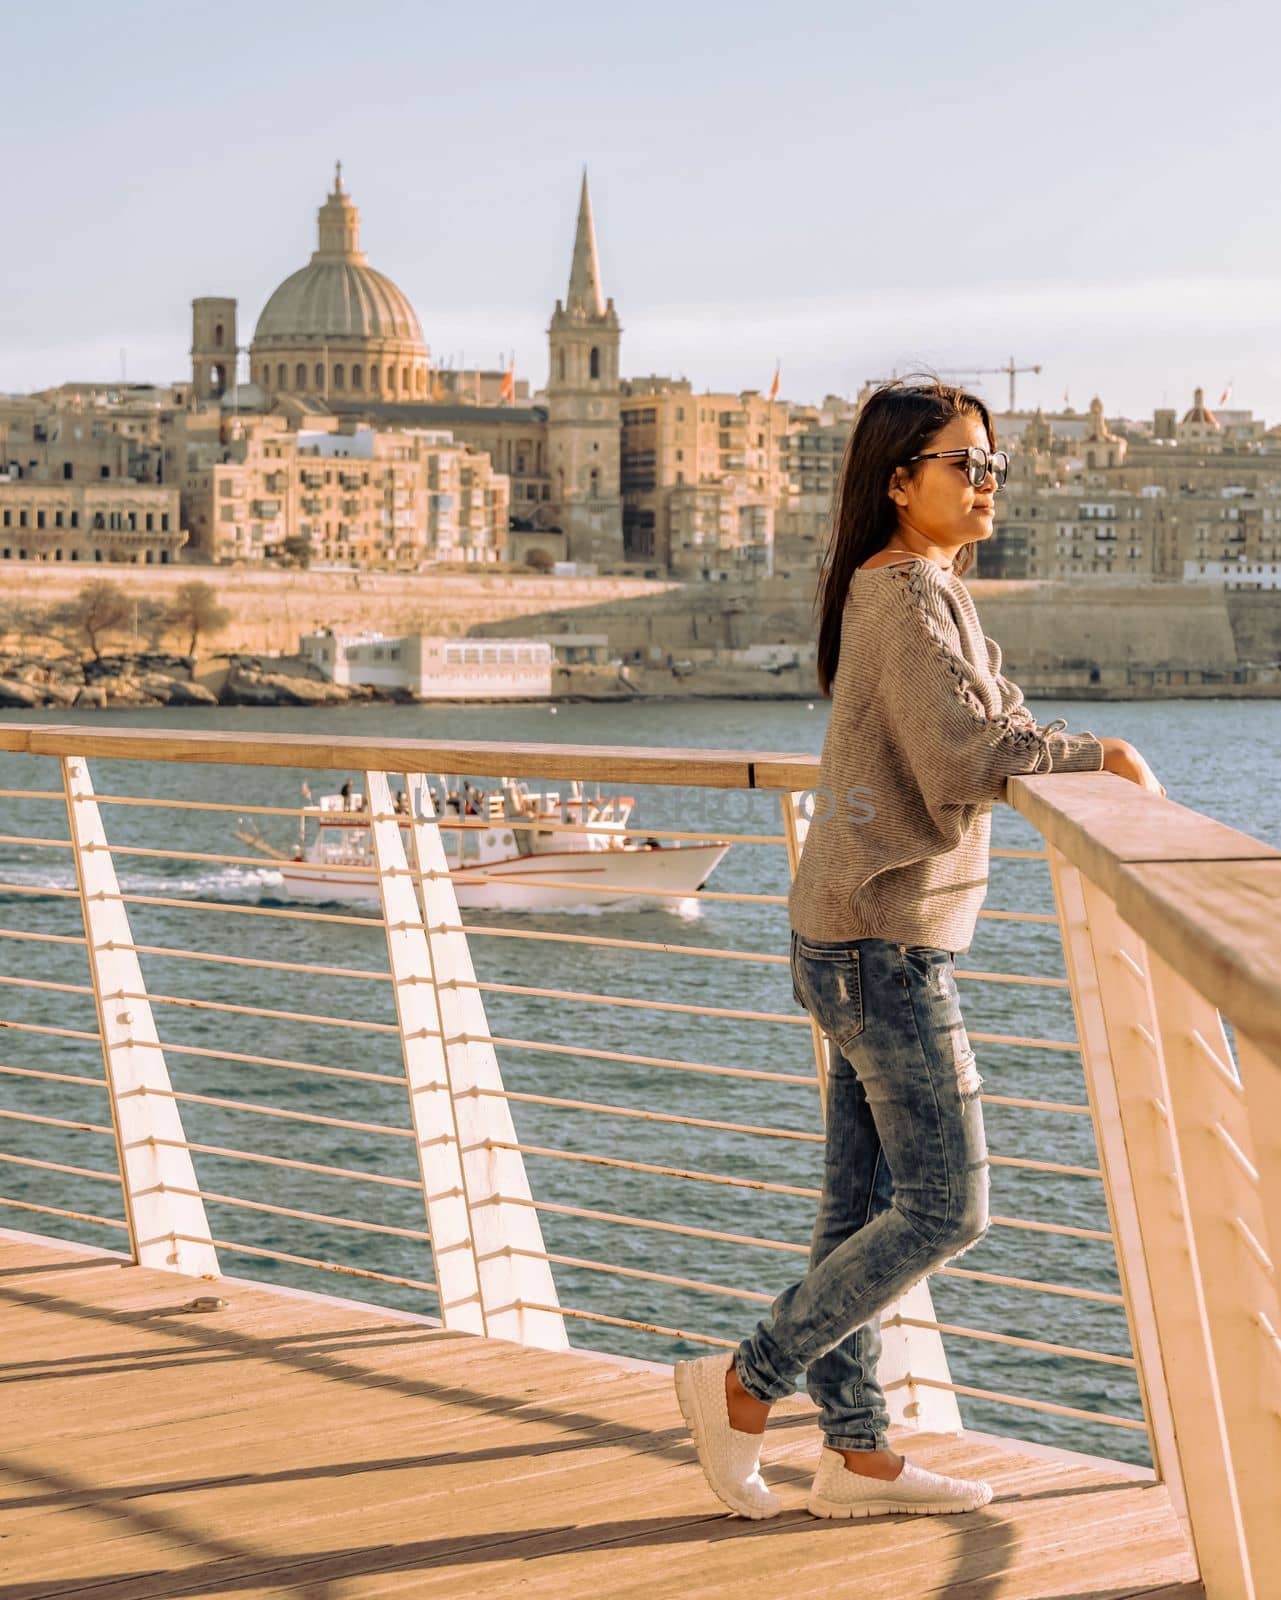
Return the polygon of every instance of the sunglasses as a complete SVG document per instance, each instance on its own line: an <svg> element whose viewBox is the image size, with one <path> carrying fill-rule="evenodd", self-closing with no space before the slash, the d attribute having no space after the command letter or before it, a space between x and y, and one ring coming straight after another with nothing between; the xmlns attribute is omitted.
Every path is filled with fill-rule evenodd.
<svg viewBox="0 0 1281 1600"><path fill-rule="evenodd" d="M909 458L909 463L932 459L951 459L964 460L966 473L969 483L976 488L981 487L990 471L998 489L1003 487L1007 481L1009 460L1007 452L1001 450L989 452L979 447L973 446L967 448L920 454Z"/></svg>

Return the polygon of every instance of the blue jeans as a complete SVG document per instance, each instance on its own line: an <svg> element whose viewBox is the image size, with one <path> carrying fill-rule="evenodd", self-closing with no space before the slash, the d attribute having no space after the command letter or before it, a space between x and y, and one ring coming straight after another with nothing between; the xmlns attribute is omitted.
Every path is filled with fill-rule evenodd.
<svg viewBox="0 0 1281 1600"><path fill-rule="evenodd" d="M823 1184L806 1276L780 1293L757 1328L734 1352L736 1372L746 1392L769 1403L791 1394L802 1371L827 1444L842 1449L884 1449L889 1418L876 1370L881 1348L879 1313L909 1287L981 1237L988 1224L988 1167L977 1071L959 1007L952 952L868 938L841 942L808 941L792 931L791 960L794 993L832 1042L828 1080Z"/></svg>

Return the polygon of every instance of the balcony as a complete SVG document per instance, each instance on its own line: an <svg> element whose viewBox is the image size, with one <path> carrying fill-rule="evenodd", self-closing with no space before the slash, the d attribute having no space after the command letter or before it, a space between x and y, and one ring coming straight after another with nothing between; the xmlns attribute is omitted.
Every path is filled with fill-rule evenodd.
<svg viewBox="0 0 1281 1600"><path fill-rule="evenodd" d="M11 1585L202 1591L307 1583L320 1592L606 1592L633 1571L643 1592L722 1592L831 1576L834 1538L858 1538L859 1571L883 1595L1263 1597L1278 1559L1281 1395L1276 1270L1281 1240L1281 969L1274 932L1281 854L1108 774L1011 779L1007 796L1034 846L993 850L994 904L979 927L1012 929L1007 964L956 969L986 1069L994 1213L989 1238L886 1310L882 1367L897 1446L943 1471L981 1470L999 1489L991 1511L933 1526L892 1518L834 1531L799 1510L815 1446L812 1406L789 1399L766 1432L765 1471L789 1506L773 1529L727 1521L694 1472L665 1374L610 1360L727 1349L804 1265L819 1170L830 1052L789 994L785 902L815 804L815 758L759 752L515 746L24 723L0 726L5 798L0 1206L25 1233L0 1234L10 1389L5 1445L23 1470L5 1573ZM734 842L694 921L651 933L614 912L585 921L460 912L451 843L492 820L437 815L423 776L489 763L543 786L580 778L641 793L647 837ZM254 834L305 820L297 779L361 764L373 867L330 862L373 903L259 902ZM120 1417L146 1425L148 1449L120 1465ZM47 1513L49 1495L76 1521L74 1540Z"/></svg>

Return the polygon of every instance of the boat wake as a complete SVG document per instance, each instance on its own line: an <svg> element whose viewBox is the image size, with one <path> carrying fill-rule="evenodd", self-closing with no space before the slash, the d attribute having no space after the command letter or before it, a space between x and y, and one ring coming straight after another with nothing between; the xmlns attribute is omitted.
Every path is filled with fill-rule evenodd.
<svg viewBox="0 0 1281 1600"><path fill-rule="evenodd" d="M148 869L132 871L117 862L117 872L122 892L126 894L242 902L248 898L258 898L260 891L281 884L280 873L272 868L254 869L228 867L170 873ZM16 864L0 867L0 879L18 889L61 891L75 890L77 882L71 870L56 871ZM0 903L28 902L33 896L27 893L10 893L0 888Z"/></svg>

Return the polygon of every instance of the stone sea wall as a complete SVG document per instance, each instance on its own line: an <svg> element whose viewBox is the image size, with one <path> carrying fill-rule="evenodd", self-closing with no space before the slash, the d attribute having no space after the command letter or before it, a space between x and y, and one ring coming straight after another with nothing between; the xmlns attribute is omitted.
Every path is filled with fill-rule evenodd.
<svg viewBox="0 0 1281 1600"><path fill-rule="evenodd" d="M574 634L605 636L609 663L557 669L552 692L558 696L624 700L640 696L814 698L814 577L779 578L751 585L682 584L635 579L570 579L481 573L371 574L291 572L214 568L79 568L0 563L0 582L8 599L43 604L68 599L88 578L109 577L138 598L169 599L176 584L197 576L212 584L235 620L218 637L200 641L200 659L119 653L87 665L58 646L50 662L30 640L25 657L0 640L0 703L11 705L321 704L388 697L329 685L292 657L300 633L317 627L482 636ZM986 632L1002 645L1005 670L1031 695L1092 700L1205 696L1281 697L1281 592L1227 591L1211 586L1095 581L1075 583L975 580L971 586ZM796 662L766 669L743 660L742 652L774 650Z"/></svg>

